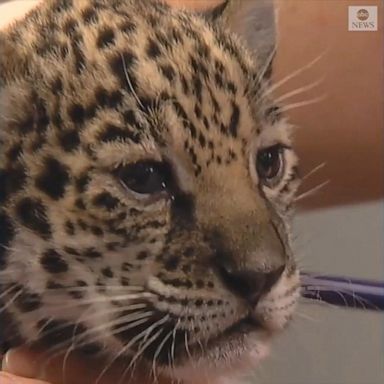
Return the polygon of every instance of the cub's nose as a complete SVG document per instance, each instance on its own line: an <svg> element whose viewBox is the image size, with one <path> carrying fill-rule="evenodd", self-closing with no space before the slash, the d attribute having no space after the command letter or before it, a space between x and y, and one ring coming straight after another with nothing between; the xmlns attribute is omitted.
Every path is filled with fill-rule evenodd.
<svg viewBox="0 0 384 384"><path fill-rule="evenodd" d="M244 225L237 223L240 233L235 236L232 232L222 234L218 229L215 235L215 240L212 244L215 248L212 261L217 274L230 291L245 300L254 308L262 296L268 293L284 272L289 259L290 251L286 248L285 241L279 231L279 229L273 221L262 223L257 226L257 219L252 217L244 221Z"/></svg>
<svg viewBox="0 0 384 384"><path fill-rule="evenodd" d="M238 269L233 263L223 261L219 266L219 273L224 284L234 293L246 300L250 305L254 307L262 296L269 292L273 286L278 280L282 274L285 268L285 264L268 271L259 271L247 269Z"/></svg>

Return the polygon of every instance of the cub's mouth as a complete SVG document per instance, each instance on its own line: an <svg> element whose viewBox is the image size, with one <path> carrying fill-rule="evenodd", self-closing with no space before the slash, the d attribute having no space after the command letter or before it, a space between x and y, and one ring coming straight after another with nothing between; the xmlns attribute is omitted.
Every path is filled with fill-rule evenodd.
<svg viewBox="0 0 384 384"><path fill-rule="evenodd" d="M217 344L224 343L228 341L236 338L240 338L254 332L266 332L265 328L262 325L259 321L253 318L250 315L240 320L225 330L217 336L210 339L205 343L208 348L215 346Z"/></svg>
<svg viewBox="0 0 384 384"><path fill-rule="evenodd" d="M222 348L224 351L228 346L236 348L246 349L246 339L255 337L256 334L264 340L272 336L271 332L258 320L249 314L235 323L223 331L207 340L202 344L193 344L190 348L190 357L202 357L205 355L210 355L214 350Z"/></svg>
<svg viewBox="0 0 384 384"><path fill-rule="evenodd" d="M202 343L195 343L190 346L188 351L178 356L175 366L163 369L164 373L174 378L187 382L200 382L203 375L208 382L217 382L218 378L223 377L227 378L240 376L245 373L254 368L260 360L267 356L269 351L269 341L273 335L273 331L269 330L264 324L249 314L235 323L217 335L210 338Z"/></svg>
<svg viewBox="0 0 384 384"><path fill-rule="evenodd" d="M260 330L265 330L265 328L261 322L257 319L250 315L247 316L240 320L223 332L223 336L229 336L233 334L248 334L246 333L254 332Z"/></svg>
<svg viewBox="0 0 384 384"><path fill-rule="evenodd" d="M167 376L186 383L193 382L201 382L202 374L209 379L205 382L216 383L219 376L228 378L246 374L256 367L269 353L270 343L277 334L284 330L292 317L296 306L300 290L299 273L296 269L292 271L286 270L276 276L264 276L264 288L259 295L254 296L250 295L248 301L236 291L237 295L223 289L220 296L215 292L216 297L220 297L220 301L207 296L176 291L172 291L159 280L155 278L151 279L149 289L159 296L162 292L168 294L168 298L161 301L155 301L155 308L172 315L172 319L175 323L175 332L164 347L161 354L164 359L157 358L159 370ZM178 293L180 296L189 294L188 300L183 301L169 300L170 295ZM244 283L248 276L244 276L235 281L249 288L249 292L254 292L254 285ZM263 281L263 276L251 275L254 281ZM208 305L210 300L215 305Z"/></svg>
<svg viewBox="0 0 384 384"><path fill-rule="evenodd" d="M223 299L223 304L214 309L209 306L193 306L199 300L193 299L184 307L162 302L156 304L156 308L172 314L177 318L184 310L193 313L193 319L180 323L166 347L164 346L162 353L165 357L162 361L162 367L166 370L170 369L180 371L201 366L205 368L210 365L214 369L224 366L233 365L237 366L252 356L252 366L267 354L270 341L274 336L285 328L291 318L297 301L298 289L298 283L297 272L288 277L284 273L281 279L265 292L254 305L227 294L227 299ZM152 289L164 289L158 281L153 280ZM211 314L220 314L215 318ZM172 356L172 361L168 358L168 354ZM181 316L185 319L192 316ZM181 378L185 375L176 375Z"/></svg>

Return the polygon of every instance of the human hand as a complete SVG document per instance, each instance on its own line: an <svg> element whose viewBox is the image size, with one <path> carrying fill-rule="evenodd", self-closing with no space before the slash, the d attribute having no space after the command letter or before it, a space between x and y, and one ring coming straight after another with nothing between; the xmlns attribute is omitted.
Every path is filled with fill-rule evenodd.
<svg viewBox="0 0 384 384"><path fill-rule="evenodd" d="M124 384L123 376L131 384L149 384L154 381L148 375L143 374L143 370L138 367L134 372L134 377L131 379L131 372L124 372L128 362L122 360L114 362L104 373L103 370L107 363L99 358L85 358L74 353L69 354L69 356L63 355L50 358L40 350L36 349L28 349L23 347L11 351L7 353L3 360L2 370L0 373L0 384L94 384L98 379L98 384L114 384L119 383ZM168 384L168 380L159 376L157 384Z"/></svg>

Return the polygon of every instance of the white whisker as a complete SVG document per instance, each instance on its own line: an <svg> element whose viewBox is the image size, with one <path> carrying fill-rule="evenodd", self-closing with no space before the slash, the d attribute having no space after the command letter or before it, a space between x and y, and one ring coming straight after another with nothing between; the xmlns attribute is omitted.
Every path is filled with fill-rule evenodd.
<svg viewBox="0 0 384 384"><path fill-rule="evenodd" d="M283 101L291 97L305 92L319 85L324 81L324 77L314 82L309 84L310 85L303 86L292 91L288 92L274 100L277 104L279 104Z"/></svg>
<svg viewBox="0 0 384 384"><path fill-rule="evenodd" d="M132 300L141 299L145 298L145 299L153 297L154 295L148 292L137 294L130 294L120 295L108 297L109 296L103 297L99 297L90 299L82 300L77 300L76 302L72 302L67 305L61 305L58 301L53 298L49 299L47 297L46 302L48 304L55 304L60 305L60 309L65 309L72 308L76 306L98 303L110 302L112 300Z"/></svg>
<svg viewBox="0 0 384 384"><path fill-rule="evenodd" d="M153 358L152 363L151 371L155 382L157 383L157 382L156 363L157 357L158 357L165 343L172 335L176 326L175 324L175 327L166 335L165 336L162 341L158 346L156 350Z"/></svg>
<svg viewBox="0 0 384 384"><path fill-rule="evenodd" d="M257 77L256 82L256 87L259 83L260 85L261 80L264 78L265 74L270 66L275 55L277 50L277 46L275 46L265 61L262 68Z"/></svg>
<svg viewBox="0 0 384 384"><path fill-rule="evenodd" d="M130 342L121 348L121 350L111 359L109 361L99 375L94 384L98 384L101 379L107 371L112 365L114 361L115 361L122 355L129 350L129 349L135 342L141 338L146 331L146 330L133 337L130 341ZM125 325L122 327L117 328L113 330L112 335L114 335L118 333L123 332L129 329L133 328L146 322L148 322L148 317L145 318L137 321L128 325Z"/></svg>
<svg viewBox="0 0 384 384"><path fill-rule="evenodd" d="M310 171L301 177L302 182L318 171L323 168L326 164L326 162L323 162L315 167Z"/></svg>
<svg viewBox="0 0 384 384"><path fill-rule="evenodd" d="M19 291L13 296L1 307L0 308L0 314L6 310L11 304L13 304L16 299L22 294L23 290L24 289L19 289Z"/></svg>
<svg viewBox="0 0 384 384"><path fill-rule="evenodd" d="M83 313L78 319L72 333L72 338L71 345L69 345L65 354L63 358L62 369L63 382L65 383L66 381L66 370L67 362L71 352L74 350L76 334L79 326L81 322L85 320L84 315L89 312L93 310L93 308L88 308L87 310L83 311Z"/></svg>
<svg viewBox="0 0 384 384"><path fill-rule="evenodd" d="M325 94L315 98L300 102L293 103L286 105L282 106L280 109L281 112L286 112L290 110L305 106L318 103L326 99L327 95Z"/></svg>
<svg viewBox="0 0 384 384"><path fill-rule="evenodd" d="M16 286L16 284L11 284L11 286L0 294L0 299L6 296L13 290L15 290Z"/></svg>
<svg viewBox="0 0 384 384"><path fill-rule="evenodd" d="M140 345L140 347L144 341L148 338L150 334L157 326L161 325L168 320L170 316L169 315L165 315L162 319L159 320L154 323L148 328L133 338L128 344L128 345L132 345L136 340L141 340L139 339L143 337L143 341ZM127 368L125 368L121 378L118 384L122 383L126 375L130 369L135 363L137 359L143 351L147 348L149 344L145 342L144 347L140 348L139 346L139 349L135 354ZM161 328L158 333L160 334L163 330ZM158 336L156 332L156 337Z"/></svg>
<svg viewBox="0 0 384 384"><path fill-rule="evenodd" d="M158 338L163 331L161 327L152 337L148 338L153 329L159 326L165 322L168 321L169 315L167 315L162 319L165 320L161 323L155 326L156 323L150 327L143 341L145 342L139 349L134 356L125 371L123 375L123 379L124 378L126 374L130 369L130 368L134 366L137 360L142 354L146 349L149 346Z"/></svg>
<svg viewBox="0 0 384 384"><path fill-rule="evenodd" d="M328 50L325 50L319 55L309 63L294 71L289 74L282 79L276 82L264 92L263 97L267 96L291 79L297 76L303 72L310 68L314 65L324 57Z"/></svg>
<svg viewBox="0 0 384 384"><path fill-rule="evenodd" d="M307 191L302 193L296 197L294 201L297 202L303 199L316 193L324 187L330 183L330 180L327 180L322 183L314 187Z"/></svg>
<svg viewBox="0 0 384 384"><path fill-rule="evenodd" d="M145 108L134 89L128 73L125 60L123 54L120 53L121 58L122 60L124 72L129 88L138 104L143 110L144 113L145 109Z"/></svg>
<svg viewBox="0 0 384 384"><path fill-rule="evenodd" d="M93 342L87 338L91 335L100 331L114 327L112 331L111 335L130 329L147 321L151 316L153 312L149 311L147 312L136 312L133 314L128 315L122 318L119 318L102 325L95 327L91 328L77 336L76 343L76 348L81 348L79 347L85 346ZM58 344L51 348L45 353L47 357L51 355L51 358L58 355L62 352L62 348L66 347L70 341L68 340ZM64 327L60 326L48 331L43 335L46 336L52 334L58 330ZM123 325L120 327L115 327L118 323ZM56 350L56 354L52 355L51 354Z"/></svg>
<svg viewBox="0 0 384 384"><path fill-rule="evenodd" d="M306 313L300 312L297 310L296 309L295 316L297 316L305 320L308 320L314 322L319 322L319 320L307 314Z"/></svg>
<svg viewBox="0 0 384 384"><path fill-rule="evenodd" d="M172 341L170 355L171 367L174 371L175 367L174 365L175 361L175 349L176 335L177 329L179 326L181 321L180 318L179 318L173 331L172 336Z"/></svg>
<svg viewBox="0 0 384 384"><path fill-rule="evenodd" d="M54 291L52 292L61 291L82 291L95 290L99 287L95 285L90 285L88 286L65 286L61 287L47 288L48 293L49 292ZM127 286L115 285L117 286L108 285L106 290L115 290L130 291L139 292L144 291L144 287L134 286Z"/></svg>

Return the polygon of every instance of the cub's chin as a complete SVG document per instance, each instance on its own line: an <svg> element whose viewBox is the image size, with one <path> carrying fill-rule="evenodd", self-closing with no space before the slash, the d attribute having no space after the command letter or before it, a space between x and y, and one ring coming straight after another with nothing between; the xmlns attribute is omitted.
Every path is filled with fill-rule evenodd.
<svg viewBox="0 0 384 384"><path fill-rule="evenodd" d="M258 364L263 359L268 355L271 335L269 331L262 329L249 329L248 324L240 324L232 330L227 331L213 340L209 341L204 347L198 345L189 349L189 357L172 368L166 368L162 371L165 375L171 377L184 383L193 383L216 384L233 383L249 374Z"/></svg>
<svg viewBox="0 0 384 384"><path fill-rule="evenodd" d="M177 359L174 367L162 369L164 374L184 383L198 383L211 384L236 383L241 379L249 375L269 353L269 346L274 336L281 333L289 324L297 304L299 293L299 279L297 271L289 280L284 279L278 284L261 300L253 311L220 334L200 343L196 343L188 347L182 357Z"/></svg>

